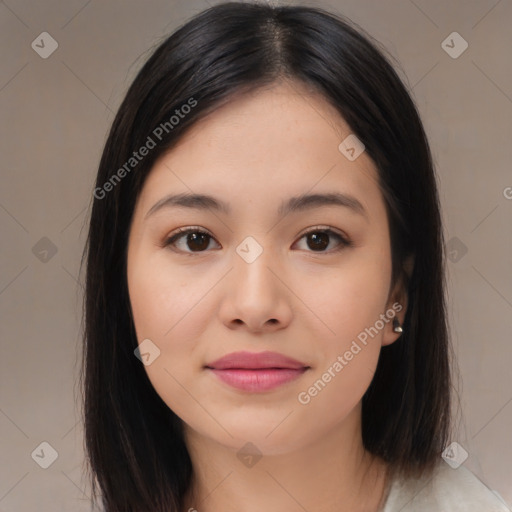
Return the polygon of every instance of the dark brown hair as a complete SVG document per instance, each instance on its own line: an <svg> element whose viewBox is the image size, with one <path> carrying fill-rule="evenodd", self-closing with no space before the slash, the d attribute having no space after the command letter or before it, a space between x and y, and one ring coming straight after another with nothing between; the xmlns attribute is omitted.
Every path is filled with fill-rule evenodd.
<svg viewBox="0 0 512 512"><path fill-rule="evenodd" d="M86 452L95 497L99 486L104 510L111 512L180 512L192 475L192 464L182 436L181 421L154 390L140 360L133 356L137 343L128 296L126 258L128 236L136 199L156 159L171 149L193 124L241 92L256 91L283 78L312 87L331 103L363 143L379 174L379 183L386 202L392 246L392 282L405 277L409 302L402 335L395 343L382 348L377 370L362 402L362 435L365 448L387 461L392 469L405 475L432 470L446 444L450 426L450 366L444 291L444 247L435 173L428 141L413 101L379 44L351 21L318 8L230 2L205 9L158 45L133 81L115 117L99 165L84 257L86 264L83 370L84 414ZM125 165L151 136L157 145L131 169ZM175 124L168 122L175 111L192 100L197 103ZM412 274L406 279L404 263L411 254L416 259ZM155 136L156 127L166 126L159 135Z"/></svg>

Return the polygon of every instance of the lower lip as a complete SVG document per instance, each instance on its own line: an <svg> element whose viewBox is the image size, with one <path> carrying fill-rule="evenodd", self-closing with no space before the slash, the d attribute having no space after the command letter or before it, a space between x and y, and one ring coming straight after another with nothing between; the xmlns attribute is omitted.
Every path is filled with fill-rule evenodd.
<svg viewBox="0 0 512 512"><path fill-rule="evenodd" d="M274 389L284 384L292 381L298 378L305 372L307 368L299 369L261 369L257 370L243 369L227 369L223 370L209 369L224 382L233 387L244 391L253 392L261 392Z"/></svg>

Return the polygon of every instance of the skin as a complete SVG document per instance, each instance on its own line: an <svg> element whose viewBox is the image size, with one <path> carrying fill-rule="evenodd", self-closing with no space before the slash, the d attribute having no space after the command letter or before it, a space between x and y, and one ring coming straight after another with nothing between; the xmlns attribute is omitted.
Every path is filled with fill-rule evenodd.
<svg viewBox="0 0 512 512"><path fill-rule="evenodd" d="M398 301L403 307L396 316L402 324L406 310L406 296L402 287L391 283L391 245L384 199L377 182L377 170L365 151L354 162L347 159L337 147L352 131L326 99L300 84L283 81L251 94L237 97L194 125L175 147L155 163L137 200L128 241L128 287L138 342L148 338L160 349L160 356L144 369L159 396L184 421L185 439L194 467L194 479L183 510L212 511L376 511L386 494L386 464L364 450L361 437L361 400L374 375L381 347L397 340L391 321L305 406L298 401L299 392L307 391L351 345L352 341ZM222 356L238 350L257 352L272 350L298 360L311 367L298 379L265 393L250 393L229 387L203 366ZM343 206L323 206L288 214L278 222L277 209L282 201L299 194L336 191L352 195L364 205L365 216ZM169 193L206 193L229 203L232 213L181 207L163 208L144 218L153 205ZM197 226L213 235L201 253L184 235L171 246L163 246L175 229ZM330 227L353 242L345 247L334 235L319 252L303 232L317 226ZM264 250L251 264L242 259L235 250L248 235L254 238ZM248 441L263 455L252 468L242 464L236 454Z"/></svg>

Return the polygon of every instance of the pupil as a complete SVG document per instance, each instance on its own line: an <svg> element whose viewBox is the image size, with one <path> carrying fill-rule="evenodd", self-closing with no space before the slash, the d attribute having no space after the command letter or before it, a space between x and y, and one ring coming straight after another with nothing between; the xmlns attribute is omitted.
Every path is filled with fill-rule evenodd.
<svg viewBox="0 0 512 512"><path fill-rule="evenodd" d="M195 249L202 250L207 248L208 246L208 239L209 235L205 234L197 233L190 233L187 238L188 238L187 244L188 242L189 249L193 250ZM198 240L204 242L201 244L202 243L197 244ZM190 246L190 242L192 242L192 247Z"/></svg>
<svg viewBox="0 0 512 512"><path fill-rule="evenodd" d="M313 240L313 247L310 246L310 248L315 249L325 249L328 245L329 240L328 239L328 234L324 233L312 233L308 235L308 242Z"/></svg>

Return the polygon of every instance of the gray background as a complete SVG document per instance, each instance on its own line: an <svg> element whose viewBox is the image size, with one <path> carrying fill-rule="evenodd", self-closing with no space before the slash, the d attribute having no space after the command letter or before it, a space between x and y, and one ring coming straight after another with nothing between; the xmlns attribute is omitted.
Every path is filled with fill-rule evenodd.
<svg viewBox="0 0 512 512"><path fill-rule="evenodd" d="M155 0L150 1L8 0L0 3L0 88L1 128L0 146L2 181L0 196L1 256L0 279L1 348L0 369L0 511L89 511L89 489L83 473L83 434L77 401L82 281L79 269L94 178L106 135L122 96L153 45L189 17L215 2ZM512 419L511 337L512 319L512 141L512 70L510 52L512 45L512 2L508 0L428 0L335 0L311 3L348 16L385 45L401 64L400 75L405 79L420 110L431 144L439 175L443 214L450 255L448 272L451 331L460 369L463 418L455 439L470 455L464 464L508 502L512 503L512 445L510 438ZM41 468L30 455L45 440L58 452L58 457L48 469ZM56 51L44 60L30 45L45 30L59 43ZM466 51L454 60L441 44L455 30L470 44Z"/></svg>

